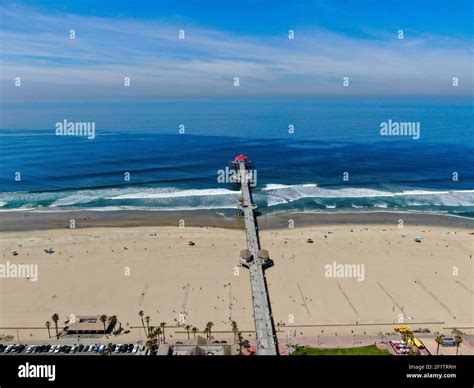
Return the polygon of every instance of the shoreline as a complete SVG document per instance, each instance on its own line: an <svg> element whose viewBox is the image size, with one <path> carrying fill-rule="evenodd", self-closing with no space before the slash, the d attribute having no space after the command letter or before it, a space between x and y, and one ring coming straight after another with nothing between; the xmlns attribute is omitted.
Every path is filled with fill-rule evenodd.
<svg viewBox="0 0 474 388"><path fill-rule="evenodd" d="M152 226L178 226L184 222L184 226L195 227L210 227L228 229L243 229L243 218L237 217L234 210L222 210L183 210L177 211L131 210L102 211L92 210L79 210L55 212L41 211L0 211L0 232L5 232L59 229L69 229L69 220L74 220L76 229L100 227L129 227ZM287 229L291 219L295 228L308 226L323 225L384 225L389 226L398 225L400 219L405 225L422 226L439 226L457 228L474 228L474 219L448 214L383 211L303 212L294 212L290 211L258 215L259 226L267 230Z"/></svg>

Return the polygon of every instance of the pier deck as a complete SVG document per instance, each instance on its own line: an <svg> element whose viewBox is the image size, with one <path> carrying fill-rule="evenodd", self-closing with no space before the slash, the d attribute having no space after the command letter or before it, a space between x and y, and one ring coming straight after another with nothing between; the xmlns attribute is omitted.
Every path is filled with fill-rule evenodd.
<svg viewBox="0 0 474 388"><path fill-rule="evenodd" d="M247 169L244 161L239 161L239 178L243 199L243 204L241 208L244 212L247 242L247 247L253 255L253 260L248 265L250 276L254 317L256 330L257 350L257 355L278 355L276 338L273 325L268 292L265 281L264 274L263 263L258 254L260 247L257 224L254 212L255 206L252 201L249 172Z"/></svg>

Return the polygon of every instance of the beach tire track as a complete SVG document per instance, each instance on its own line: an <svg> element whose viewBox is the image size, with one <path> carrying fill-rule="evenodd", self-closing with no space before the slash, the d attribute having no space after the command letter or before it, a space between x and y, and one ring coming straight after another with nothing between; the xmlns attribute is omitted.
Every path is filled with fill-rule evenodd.
<svg viewBox="0 0 474 388"><path fill-rule="evenodd" d="M378 285L386 295L394 304L402 313L404 316L406 315L404 309L404 307L399 304L395 299L385 288L380 282L377 282Z"/></svg>
<svg viewBox="0 0 474 388"><path fill-rule="evenodd" d="M466 285L460 281L456 280L455 282L462 288L466 290L466 291L472 295L474 295L474 291L469 289L467 285Z"/></svg>
<svg viewBox="0 0 474 388"><path fill-rule="evenodd" d="M297 285L297 286L303 302L303 305L305 308L309 317L310 318L311 318L311 314L307 304L302 290L298 282Z"/></svg>
<svg viewBox="0 0 474 388"><path fill-rule="evenodd" d="M146 291L147 293L149 287L148 283L145 283L144 289L143 290L141 294L140 295L138 302L138 306L141 306L142 303L146 294Z"/></svg>
<svg viewBox="0 0 474 388"><path fill-rule="evenodd" d="M445 304L433 293L424 285L420 282L422 281L415 281L416 283L417 284L427 293L442 307L450 314L455 318L455 316L454 314L449 307Z"/></svg>
<svg viewBox="0 0 474 388"><path fill-rule="evenodd" d="M349 305L356 315L358 318L359 316L359 315L358 311L357 311L347 295L342 288L339 282L337 282L338 287L341 292Z"/></svg>

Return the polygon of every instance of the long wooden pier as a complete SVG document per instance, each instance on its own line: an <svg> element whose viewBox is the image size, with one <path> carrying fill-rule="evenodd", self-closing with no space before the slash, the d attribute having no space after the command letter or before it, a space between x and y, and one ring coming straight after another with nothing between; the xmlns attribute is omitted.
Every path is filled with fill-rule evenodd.
<svg viewBox="0 0 474 388"><path fill-rule="evenodd" d="M245 222L247 242L247 248L250 254L248 260L244 260L243 264L249 269L251 285L253 309L256 332L257 350L257 355L278 355L278 351L277 340L274 328L268 292L264 274L264 267L271 262L266 251L261 250L258 232L258 227L255 214L256 205L252 202L251 187L251 183L254 178L247 159L242 156L237 158L234 163L237 170L237 179L241 186L242 195L242 199L239 206L245 218Z"/></svg>

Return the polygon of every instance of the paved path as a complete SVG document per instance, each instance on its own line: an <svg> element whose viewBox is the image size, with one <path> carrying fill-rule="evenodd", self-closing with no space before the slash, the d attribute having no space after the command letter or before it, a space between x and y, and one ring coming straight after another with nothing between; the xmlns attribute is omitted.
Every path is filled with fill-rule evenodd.
<svg viewBox="0 0 474 388"><path fill-rule="evenodd" d="M244 213L247 239L247 246L254 258L248 266L250 274L253 307L257 341L257 355L277 355L278 351L275 334L273 329L271 313L269 302L268 291L266 287L262 263L258 256L258 251L260 247L254 210L255 207L252 201L250 188L249 173L246 169L245 162L239 162L239 170L242 195L244 200L242 208Z"/></svg>

